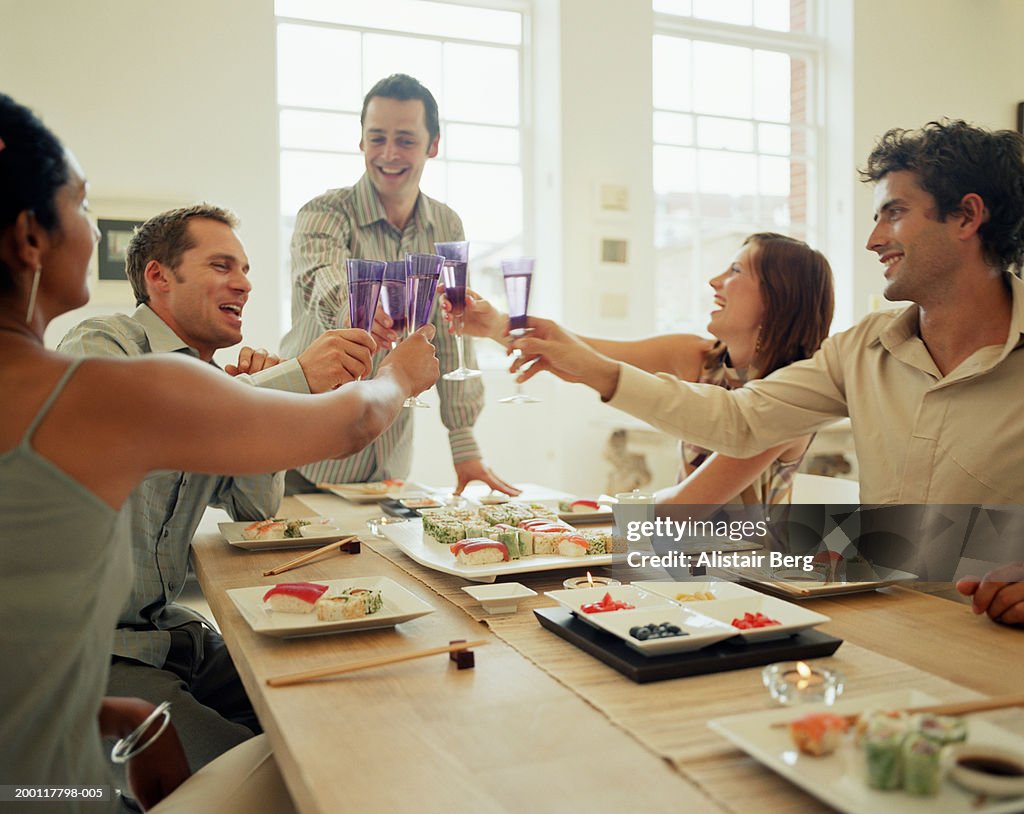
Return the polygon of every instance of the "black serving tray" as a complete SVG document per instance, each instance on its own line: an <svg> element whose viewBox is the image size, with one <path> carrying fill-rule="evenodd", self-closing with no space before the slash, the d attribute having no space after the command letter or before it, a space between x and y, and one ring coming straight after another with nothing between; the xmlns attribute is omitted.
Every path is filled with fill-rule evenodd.
<svg viewBox="0 0 1024 814"><path fill-rule="evenodd" d="M787 638L752 644L743 644L741 639L726 640L696 651L647 657L625 644L619 637L581 621L568 610L561 608L542 608L533 610L541 625L612 667L635 682L640 683L747 668L782 661L831 656L844 640L813 630L806 630Z"/></svg>

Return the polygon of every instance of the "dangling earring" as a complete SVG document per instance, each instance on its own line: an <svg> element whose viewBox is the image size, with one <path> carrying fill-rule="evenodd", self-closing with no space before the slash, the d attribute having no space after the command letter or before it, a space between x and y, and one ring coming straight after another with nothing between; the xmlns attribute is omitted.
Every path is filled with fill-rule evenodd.
<svg viewBox="0 0 1024 814"><path fill-rule="evenodd" d="M41 273L41 266L37 266L34 276L31 288L26 316L26 323L31 324L34 313L37 294Z"/></svg>
<svg viewBox="0 0 1024 814"><path fill-rule="evenodd" d="M759 326L756 340L755 344L754 355L755 359L759 356L762 349L762 326Z"/></svg>

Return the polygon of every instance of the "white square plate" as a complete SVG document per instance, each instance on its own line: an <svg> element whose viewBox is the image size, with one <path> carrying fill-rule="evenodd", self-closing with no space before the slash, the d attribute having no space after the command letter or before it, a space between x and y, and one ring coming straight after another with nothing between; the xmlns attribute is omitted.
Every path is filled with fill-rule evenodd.
<svg viewBox="0 0 1024 814"><path fill-rule="evenodd" d="M700 613L691 605L648 608L640 610L612 612L586 615L594 625L620 638L630 647L647 656L655 656L697 650L737 635L737 629ZM630 632L632 628L649 624L661 625L664 621L677 626L687 635L643 640L635 638Z"/></svg>
<svg viewBox="0 0 1024 814"><path fill-rule="evenodd" d="M357 533L343 531L332 524L328 527L323 521L330 519L319 517L299 518L324 527L322 531L318 528L317 533L295 538L278 538L249 540L244 538L242 531L256 521L221 522L218 526L224 539L232 546L247 550L263 550L317 547ZM280 518L286 520L291 518Z"/></svg>
<svg viewBox="0 0 1024 814"><path fill-rule="evenodd" d="M916 574L898 570L890 570L886 572L885 577L870 581L847 581L825 582L822 575L812 572L804 572L793 569L773 569L765 567L760 569L733 569L729 571L736 578L754 585L763 590L788 599L798 600L871 591L894 584L913 581L919 579Z"/></svg>
<svg viewBox="0 0 1024 814"><path fill-rule="evenodd" d="M263 601L263 596L276 583L228 590L227 594L255 632L274 637L285 638L388 627L434 612L433 608L388 577L359 577L350 579L317 580L315 584L327 585L329 589L325 596L337 595L347 588L358 587L382 591L383 607L376 613L357 618L329 622L318 620L315 612L301 614L272 611ZM281 583L290 581L282 578Z"/></svg>
<svg viewBox="0 0 1024 814"><path fill-rule="evenodd" d="M318 484L318 488L325 489L351 502L358 503L372 503L394 498L400 498L416 496L421 498L426 490L423 486L417 483L394 480L377 482L330 484Z"/></svg>
<svg viewBox="0 0 1024 814"><path fill-rule="evenodd" d="M603 617L650 608L667 610L677 608L678 604L660 595L648 592L632 585L620 585L616 586L596 586L592 588L554 590L545 592L545 595L553 599L584 621L597 627L602 627L595 621L596 617ZM587 613L580 609L582 605L599 601L608 593L613 600L626 602L634 607L631 609L593 613Z"/></svg>
<svg viewBox="0 0 1024 814"><path fill-rule="evenodd" d="M735 618L741 618L746 613L761 613L779 622L781 624L745 630L737 629L739 636L747 643L759 642L788 637L798 632L830 621L830 617L824 615L776 598L754 593L752 596L699 603L699 611L703 614L728 624Z"/></svg>
<svg viewBox="0 0 1024 814"><path fill-rule="evenodd" d="M830 707L818 704L779 708L716 719L709 722L709 727L766 766L832 807L849 814L937 814L1006 814L1024 810L1024 798L981 798L975 793L966 791L947 779L935 797L916 797L900 791L880 791L868 788L859 752L849 734L835 754L823 757L803 755L793 744L786 728L772 728L771 723L792 720L810 712L827 711L843 714L852 714L872 709L902 709L935 703L937 699L916 690L905 690L855 698L846 698ZM1024 748L1024 738L974 716L968 716L968 742L1001 746L1021 752Z"/></svg>
<svg viewBox="0 0 1024 814"><path fill-rule="evenodd" d="M632 584L646 591L664 596L681 604L693 603L693 609L700 612L702 604L708 601L750 597L762 597L758 592L732 582L724 581L636 581ZM682 599L681 596L691 596L699 593L709 593L713 595L713 600L703 599Z"/></svg>

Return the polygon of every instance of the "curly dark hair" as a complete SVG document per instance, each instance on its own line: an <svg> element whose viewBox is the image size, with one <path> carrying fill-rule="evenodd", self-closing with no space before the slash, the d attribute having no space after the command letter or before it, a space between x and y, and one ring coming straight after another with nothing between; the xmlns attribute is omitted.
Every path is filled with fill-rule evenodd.
<svg viewBox="0 0 1024 814"><path fill-rule="evenodd" d="M57 192L69 179L69 170L63 145L33 112L6 95L0 93L0 189L0 232L10 227L23 211L31 211L40 225L50 232L56 232L59 227L56 199ZM14 285L11 270L0 263L0 292L9 293Z"/></svg>
<svg viewBox="0 0 1024 814"><path fill-rule="evenodd" d="M909 171L915 174L921 187L934 198L940 220L960 211L962 198L971 192L980 195L990 215L978 230L986 261L994 266L1020 274L1024 253L1024 135L1008 130L990 131L959 120L932 121L918 130L891 129L883 135L867 159L867 166L859 172L864 182L877 182L893 171Z"/></svg>

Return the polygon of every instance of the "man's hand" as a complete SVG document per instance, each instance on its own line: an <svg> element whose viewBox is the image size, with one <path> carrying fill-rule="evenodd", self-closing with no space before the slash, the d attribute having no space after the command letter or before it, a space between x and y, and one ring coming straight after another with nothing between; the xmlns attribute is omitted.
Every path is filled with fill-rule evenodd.
<svg viewBox="0 0 1024 814"><path fill-rule="evenodd" d="M566 381L583 383L593 388L606 400L613 395L618 385L619 363L600 354L573 334L551 320L529 317L528 324L532 332L510 344L511 350L518 350L522 353L509 368L513 372L521 372L516 381L525 382L541 371L546 370Z"/></svg>
<svg viewBox="0 0 1024 814"><path fill-rule="evenodd" d="M467 288L466 293L463 320L463 335L492 339L502 344L506 344L508 316L497 309L489 302L472 289ZM452 305L444 294L445 288L440 282L436 292L441 295L440 304L444 318L448 325L448 333L454 333L455 329L452 313Z"/></svg>
<svg viewBox="0 0 1024 814"><path fill-rule="evenodd" d="M171 793L191 775L185 754L173 725L171 723L157 740L127 763L127 777L132 794L145 810L154 806ZM156 706L139 698L107 697L102 700L99 717L100 734L104 736L121 738L126 736L142 723ZM158 719L152 723L140 742L144 743L160 727Z"/></svg>
<svg viewBox="0 0 1024 814"><path fill-rule="evenodd" d="M397 332L392 329L393 321L385 312L382 306L378 303L372 327L372 335L378 350L390 349L393 343L397 342L400 338Z"/></svg>
<svg viewBox="0 0 1024 814"><path fill-rule="evenodd" d="M439 364L434 347L430 340L434 337L435 330L433 325L425 325L412 334L387 355L381 364L379 374L387 373L396 377L410 396L415 396L428 389L436 382L440 374Z"/></svg>
<svg viewBox="0 0 1024 814"><path fill-rule="evenodd" d="M1024 625L1024 562L1015 562L994 569L980 579L971 575L956 582L956 588L961 594L972 597L972 608L976 614L985 613L994 621L1010 625Z"/></svg>
<svg viewBox="0 0 1024 814"><path fill-rule="evenodd" d="M297 358L312 394L328 392L348 382L369 376L372 371L372 354L375 350L374 341L368 333L360 329L346 328L325 331Z"/></svg>
<svg viewBox="0 0 1024 814"><path fill-rule="evenodd" d="M242 374L253 374L281 363L281 358L263 349L253 349L246 346L240 349L237 365L228 364L224 366L224 371L233 377Z"/></svg>
<svg viewBox="0 0 1024 814"><path fill-rule="evenodd" d="M500 491L511 496L519 495L521 491L495 475L492 470L483 463L481 459L474 459L454 464L455 471L457 476L457 485L453 494L461 495L466 486L472 481L482 481L494 490Z"/></svg>

